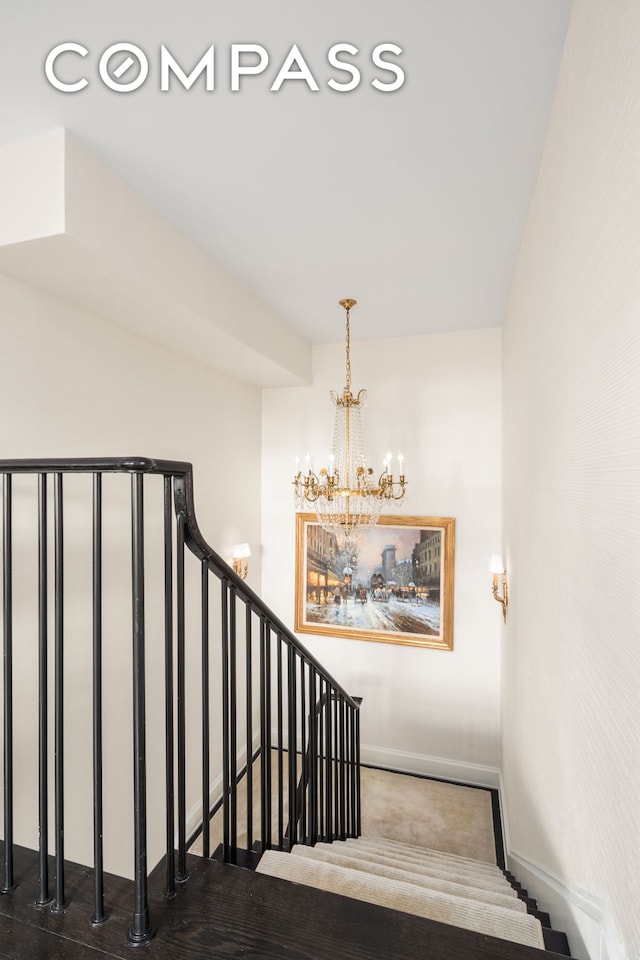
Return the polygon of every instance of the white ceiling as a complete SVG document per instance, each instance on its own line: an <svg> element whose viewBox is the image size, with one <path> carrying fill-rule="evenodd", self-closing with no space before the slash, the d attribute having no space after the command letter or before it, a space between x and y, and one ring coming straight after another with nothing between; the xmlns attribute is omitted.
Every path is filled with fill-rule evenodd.
<svg viewBox="0 0 640 960"><path fill-rule="evenodd" d="M63 126L194 241L231 271L276 313L312 343L340 340L344 331L340 297L358 298L353 317L353 339L479 328L499 324L539 162L571 6L571 0L329 0L313 4L299 0L108 0L60 0L44 5L41 0L0 0L0 145ZM144 86L129 94L112 92L98 80L97 61L110 43L133 42L147 54L151 70ZM216 50L216 90L207 93L202 78L188 92L175 84L168 93L160 93L159 48L163 43L188 73L212 42ZM260 43L272 60L264 75L245 78L239 92L230 92L229 56L231 43ZM384 94L370 87L371 78L393 79L370 64L370 50L383 41L399 44L406 81L398 91ZM51 48L68 40L89 48L86 59L70 54L59 61L59 76L71 80L85 74L90 84L76 95L58 92L45 80L43 64ZM327 88L328 79L347 80L327 63L327 50L339 41L355 44L363 82L352 92L338 93ZM297 43L321 89L313 93L302 80L285 82L279 93L268 90L293 43Z"/></svg>

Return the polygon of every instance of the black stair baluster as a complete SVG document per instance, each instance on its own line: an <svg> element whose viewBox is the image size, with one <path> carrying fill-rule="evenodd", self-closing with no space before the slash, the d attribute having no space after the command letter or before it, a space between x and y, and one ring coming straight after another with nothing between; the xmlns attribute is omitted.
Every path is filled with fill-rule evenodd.
<svg viewBox="0 0 640 960"><path fill-rule="evenodd" d="M128 938L131 943L137 945L148 942L152 936L149 914L147 884L146 760L145 711L145 613L143 475L139 473L133 473L131 479L132 563L133 705L133 759L134 781L134 911Z"/></svg>
<svg viewBox="0 0 640 960"><path fill-rule="evenodd" d="M326 684L325 703L324 710L326 717L325 745L326 793L325 807L326 813L326 836L329 841L333 839L334 810L333 799L334 782L333 775L333 700L332 693L328 680Z"/></svg>
<svg viewBox="0 0 640 960"><path fill-rule="evenodd" d="M201 562L201 615L202 619L201 632L202 648L201 652L202 660L201 668L202 672L202 815L203 819L202 828L203 857L210 858L210 820L209 816L210 802L210 714L209 691L209 571L207 559Z"/></svg>
<svg viewBox="0 0 640 960"><path fill-rule="evenodd" d="M276 680L277 698L277 766L278 790L278 845L282 848L284 840L284 790L283 767L283 673L282 668L283 646L283 639L282 634L278 632L277 645L277 676Z"/></svg>
<svg viewBox="0 0 640 960"><path fill-rule="evenodd" d="M3 879L0 893L9 893L14 887L14 874L13 757L13 647L12 632L13 622L12 607L13 585L12 556L12 475L4 474L3 479L3 590L3 676L4 710L3 732L4 748L4 846Z"/></svg>
<svg viewBox="0 0 640 960"><path fill-rule="evenodd" d="M38 655L38 669L39 675L38 686L39 702L38 706L39 752L39 890L36 905L42 907L51 902L51 896L49 892L48 832L48 619L48 542L47 475L42 473L38 475Z"/></svg>
<svg viewBox="0 0 640 960"><path fill-rule="evenodd" d="M355 721L356 711L350 706L348 706L349 718L350 745L349 748L349 781L350 803L350 836L356 836L356 782L355 775L356 771L355 762Z"/></svg>
<svg viewBox="0 0 640 960"><path fill-rule="evenodd" d="M357 707L354 713L355 723L355 762L356 772L355 776L356 806L355 836L360 836L362 831L361 826L361 763L360 736L360 706L362 702L362 698L358 697L352 697Z"/></svg>
<svg viewBox="0 0 640 960"><path fill-rule="evenodd" d="M104 905L103 811L103 766L102 665L102 475L96 472L93 477L93 792L94 814L94 910L91 920L93 924L102 924L107 918Z"/></svg>
<svg viewBox="0 0 640 960"><path fill-rule="evenodd" d="M317 792L318 798L318 834L320 839L326 839L325 826L325 787L324 783L325 771L324 757L325 755L325 713L324 709L325 697L325 685L324 678L320 675L318 678L318 702L317 711L318 733L318 751L317 758L318 780Z"/></svg>
<svg viewBox="0 0 640 960"><path fill-rule="evenodd" d="M339 698L339 754L340 760L339 765L340 769L339 778L339 799L340 809L339 826L340 838L344 840L347 836L346 821L346 741L345 704L344 699L341 695Z"/></svg>
<svg viewBox="0 0 640 960"><path fill-rule="evenodd" d="M316 669L310 664L309 671L309 746L308 750L309 766L309 837L311 844L316 844L318 837L317 784L317 716L316 683Z"/></svg>
<svg viewBox="0 0 640 960"><path fill-rule="evenodd" d="M223 758L223 858L225 862L231 862L230 833L230 817L229 804L230 782L229 729L230 720L229 715L229 630L228 599L229 585L227 579L221 578L221 628L222 680Z"/></svg>
<svg viewBox="0 0 640 960"><path fill-rule="evenodd" d="M176 896L175 856L175 839L174 722L174 665L173 642L173 530L172 507L172 476L164 476L164 616L165 638L165 797L166 819L166 866L165 897L171 898Z"/></svg>
<svg viewBox="0 0 640 960"><path fill-rule="evenodd" d="M266 782L265 786L266 808L266 820L267 830L266 837L268 848L272 847L272 672L271 649L271 627L265 619L265 716L265 722Z"/></svg>
<svg viewBox="0 0 640 960"><path fill-rule="evenodd" d="M266 840L267 829L266 820L265 788L266 780L266 751L265 744L266 736L265 723L266 700L265 683L265 643L264 639L265 629L265 619L261 616L260 623L260 732L260 837L261 850L267 849Z"/></svg>
<svg viewBox="0 0 640 960"><path fill-rule="evenodd" d="M54 575L54 687L55 694L54 709L55 774L55 893L51 910L56 913L63 912L65 907L64 838L64 524L63 501L63 473L56 473L54 480L54 552L55 556Z"/></svg>
<svg viewBox="0 0 640 960"><path fill-rule="evenodd" d="M185 521L181 512L177 517L176 538L176 615L177 703L177 792L178 849L176 880L180 883L186 882L188 875L186 863L186 664L185 641Z"/></svg>
<svg viewBox="0 0 640 960"><path fill-rule="evenodd" d="M345 718L345 831L348 836L351 834L351 755L350 751L351 741L351 713L349 705L345 704L344 712Z"/></svg>
<svg viewBox="0 0 640 960"><path fill-rule="evenodd" d="M290 849L296 843L298 838L297 827L298 820L297 813L297 706L296 674L297 668L295 649L291 645L288 650L287 679L288 705L287 717L288 721L288 812L288 836Z"/></svg>
<svg viewBox="0 0 640 960"><path fill-rule="evenodd" d="M231 842L232 862L237 863L238 835L237 742L237 654L236 617L236 586L231 583L229 591L229 738L230 821L229 825Z"/></svg>
<svg viewBox="0 0 640 960"><path fill-rule="evenodd" d="M301 843L308 844L307 818L308 765L308 750L306 716L307 706L306 701L307 697L305 661L301 657L300 662L300 714L301 736L301 775L300 780L301 784L300 813Z"/></svg>
<svg viewBox="0 0 640 960"><path fill-rule="evenodd" d="M247 769L246 777L247 791L247 847L250 851L253 846L253 706L252 661L252 612L251 605L247 602L245 617L245 634L246 648L245 671L246 695L246 747Z"/></svg>
<svg viewBox="0 0 640 960"><path fill-rule="evenodd" d="M271 752L270 748L271 732L270 728L271 718L271 691L270 628L264 615L261 619L261 639L260 662L261 686L261 841L263 849L271 848Z"/></svg>
<svg viewBox="0 0 640 960"><path fill-rule="evenodd" d="M333 823L333 833L334 839L340 838L340 732L338 708L338 694L334 692L333 703L333 814L334 818Z"/></svg>

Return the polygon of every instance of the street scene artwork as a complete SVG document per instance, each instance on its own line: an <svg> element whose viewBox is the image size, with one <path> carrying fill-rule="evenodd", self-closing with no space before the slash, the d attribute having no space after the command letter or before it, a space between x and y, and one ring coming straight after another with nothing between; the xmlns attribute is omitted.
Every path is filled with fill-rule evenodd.
<svg viewBox="0 0 640 960"><path fill-rule="evenodd" d="M454 518L382 517L374 527L359 534L350 542L340 543L336 535L324 529L312 514L296 514L296 595L295 630L302 632L452 650L453 645Z"/></svg>

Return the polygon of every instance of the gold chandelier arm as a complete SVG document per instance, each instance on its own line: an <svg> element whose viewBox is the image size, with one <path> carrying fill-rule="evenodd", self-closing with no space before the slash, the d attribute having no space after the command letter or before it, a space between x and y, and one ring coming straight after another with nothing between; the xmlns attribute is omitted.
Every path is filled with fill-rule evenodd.
<svg viewBox="0 0 640 960"><path fill-rule="evenodd" d="M377 496L387 500L400 500L404 497L406 484L404 474L401 474L397 480L389 473L386 467L379 477L377 490L375 492Z"/></svg>
<svg viewBox="0 0 640 960"><path fill-rule="evenodd" d="M312 472L304 474L300 470L296 475L293 482L296 496L302 500L308 502L316 502L323 492L318 477Z"/></svg>

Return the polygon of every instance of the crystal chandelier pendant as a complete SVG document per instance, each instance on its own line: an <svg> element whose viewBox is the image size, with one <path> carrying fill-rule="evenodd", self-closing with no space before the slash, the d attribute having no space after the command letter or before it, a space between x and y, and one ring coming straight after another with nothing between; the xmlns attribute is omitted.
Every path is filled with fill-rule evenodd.
<svg viewBox="0 0 640 960"><path fill-rule="evenodd" d="M336 535L343 545L355 539L357 533L372 528L377 522L386 501L403 499L406 483L403 468L403 457L399 455L399 475L396 480L391 471L391 454L387 456L382 474L377 478L366 460L361 418L361 413L366 403L366 390L360 390L356 396L351 391L350 336L350 310L357 303L352 298L339 301L346 311L346 383L342 395L333 390L330 395L335 409L333 443L328 465L315 474L308 456L303 470L299 468L294 479L295 500L297 509L314 508L318 523L326 530Z"/></svg>

